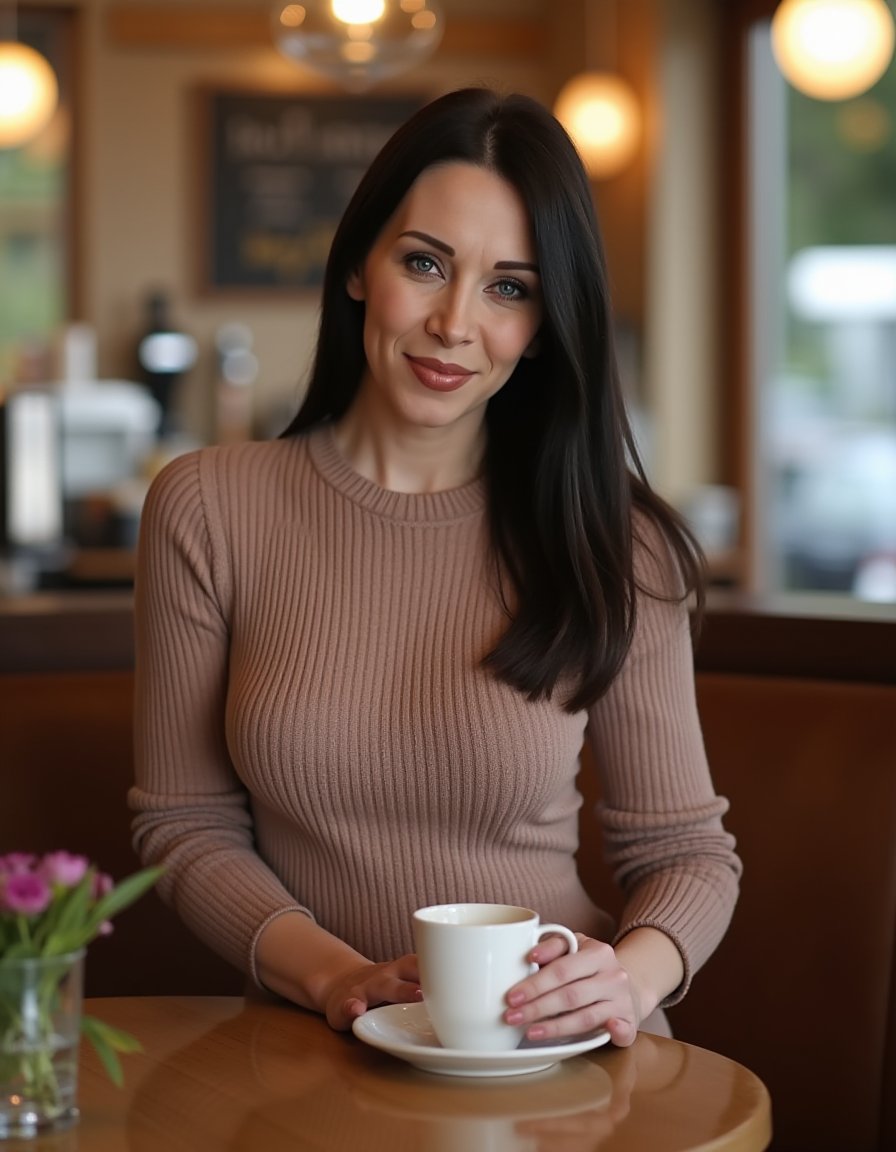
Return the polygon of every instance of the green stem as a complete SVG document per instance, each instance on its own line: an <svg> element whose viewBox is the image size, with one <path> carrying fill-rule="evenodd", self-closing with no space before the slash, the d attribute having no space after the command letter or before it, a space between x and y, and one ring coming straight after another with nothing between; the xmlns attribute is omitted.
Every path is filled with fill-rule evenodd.
<svg viewBox="0 0 896 1152"><path fill-rule="evenodd" d="M27 918L21 914L17 914L16 919L17 925L21 940L25 944L32 944L32 939L29 924Z"/></svg>

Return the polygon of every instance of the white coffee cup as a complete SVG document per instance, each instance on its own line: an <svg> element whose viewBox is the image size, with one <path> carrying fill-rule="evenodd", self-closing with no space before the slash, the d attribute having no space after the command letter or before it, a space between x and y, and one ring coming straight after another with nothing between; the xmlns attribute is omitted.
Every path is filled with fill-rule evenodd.
<svg viewBox="0 0 896 1152"><path fill-rule="evenodd" d="M525 958L543 936L556 933L565 938L570 954L578 950L577 938L567 926L540 922L536 911L515 905L480 903L457 903L431 906L417 910L413 917L413 930L424 1002L435 1033L444 1048L479 1051L504 1051L516 1048L526 1030L506 1024L502 1018L507 1008L506 995L510 988L538 969Z"/></svg>

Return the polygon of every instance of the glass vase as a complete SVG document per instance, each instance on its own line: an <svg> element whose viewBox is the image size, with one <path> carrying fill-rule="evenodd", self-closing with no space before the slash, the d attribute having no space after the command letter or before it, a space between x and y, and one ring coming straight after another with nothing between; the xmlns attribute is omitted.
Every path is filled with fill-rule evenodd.
<svg viewBox="0 0 896 1152"><path fill-rule="evenodd" d="M82 1005L84 949L59 956L22 959L0 958L0 1139L30 1137L68 1127L77 1120L77 1075Z"/></svg>

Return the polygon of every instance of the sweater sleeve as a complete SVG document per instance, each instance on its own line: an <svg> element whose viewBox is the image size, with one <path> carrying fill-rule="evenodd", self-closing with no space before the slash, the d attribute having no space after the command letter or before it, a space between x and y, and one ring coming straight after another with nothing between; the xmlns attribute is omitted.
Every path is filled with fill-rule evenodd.
<svg viewBox="0 0 896 1152"><path fill-rule="evenodd" d="M276 915L299 907L254 850L250 799L231 763L224 734L229 642L228 606L230 595L229 565L214 502L202 489L202 463L211 448L178 457L161 472L152 485L142 513L135 592L136 654L135 723L135 785L129 790L134 846L142 861L165 866L158 890L193 932L235 966L253 974L254 943L262 928Z"/></svg>
<svg viewBox="0 0 896 1152"><path fill-rule="evenodd" d="M685 979L662 1006L672 1005L684 997L694 973L712 953L726 932L737 899L741 866L732 836L724 831L722 818L729 805L713 789L697 708L688 610L676 586L671 557L655 530L644 533L636 544L637 610L634 640L626 662L610 689L590 710L589 731L599 775L600 802L598 807L607 858L625 899L616 941L638 926L651 926L666 933L677 945L684 961Z"/></svg>

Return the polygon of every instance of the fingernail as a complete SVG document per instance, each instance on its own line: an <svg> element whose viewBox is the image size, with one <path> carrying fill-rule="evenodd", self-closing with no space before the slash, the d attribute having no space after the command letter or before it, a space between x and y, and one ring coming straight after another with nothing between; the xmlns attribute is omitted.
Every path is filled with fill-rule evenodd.
<svg viewBox="0 0 896 1152"><path fill-rule="evenodd" d="M421 988L417 988L415 994L416 999L421 1000L423 999L423 993Z"/></svg>
<svg viewBox="0 0 896 1152"><path fill-rule="evenodd" d="M524 994L520 991L511 991L507 997L508 1004L512 1006L517 1006L523 1003L525 999Z"/></svg>
<svg viewBox="0 0 896 1152"><path fill-rule="evenodd" d="M519 1009L506 1013L505 1018L506 1022L511 1025L515 1025L521 1023L523 1018L523 1013Z"/></svg>
<svg viewBox="0 0 896 1152"><path fill-rule="evenodd" d="M545 1029L540 1026L534 1026L527 1030L526 1036L530 1039L535 1040L543 1038L546 1034Z"/></svg>

